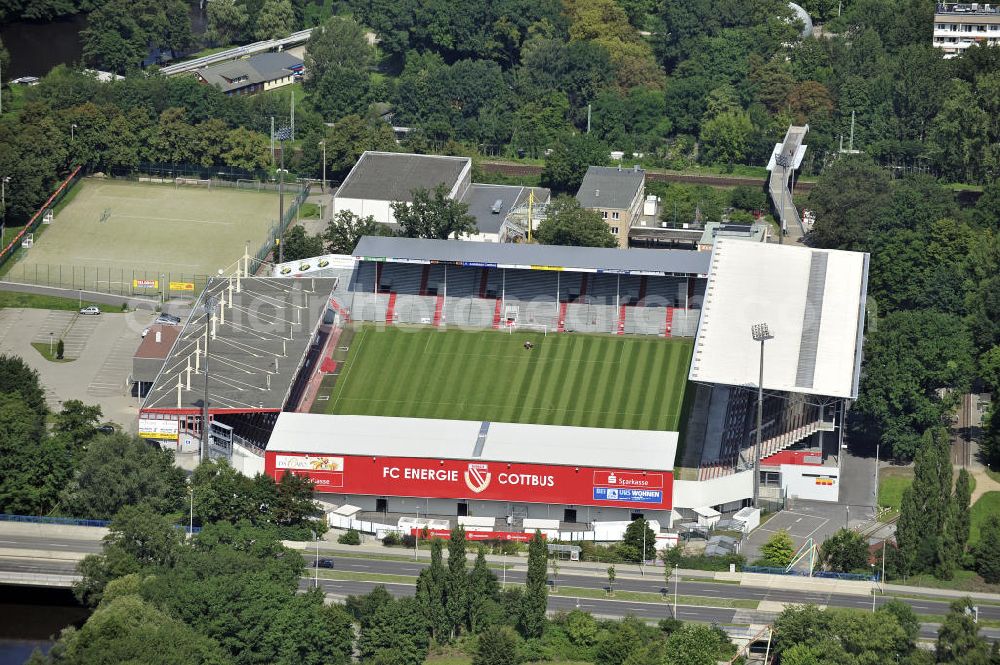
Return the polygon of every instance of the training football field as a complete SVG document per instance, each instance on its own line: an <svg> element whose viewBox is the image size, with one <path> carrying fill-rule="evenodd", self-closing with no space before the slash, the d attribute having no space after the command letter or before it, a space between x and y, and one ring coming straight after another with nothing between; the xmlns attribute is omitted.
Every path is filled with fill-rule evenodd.
<svg viewBox="0 0 1000 665"><path fill-rule="evenodd" d="M355 335L326 407L327 413L413 417L673 431L679 430L685 385L693 346L692 340L645 337L518 332L453 330L446 332L424 328L377 327L365 324ZM523 347L527 340L536 345L529 351Z"/></svg>
<svg viewBox="0 0 1000 665"><path fill-rule="evenodd" d="M267 239L269 231L278 218L278 195L274 192L262 192L223 188L176 187L172 184L155 184L89 178L77 183L51 225L38 227L33 248L21 251L18 263L9 271L12 278L73 287L88 286L91 279L131 282L133 270L138 277L179 279L196 275L214 275L219 268L226 269L242 256L247 241L253 254ZM87 284L79 283L86 270Z"/></svg>

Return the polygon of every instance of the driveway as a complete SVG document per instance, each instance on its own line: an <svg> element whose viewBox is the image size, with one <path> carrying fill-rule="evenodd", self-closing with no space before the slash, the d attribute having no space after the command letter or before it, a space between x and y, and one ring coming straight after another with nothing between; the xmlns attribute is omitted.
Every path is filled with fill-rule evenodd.
<svg viewBox="0 0 1000 665"><path fill-rule="evenodd" d="M63 401L74 399L101 406L105 419L120 423L128 432L136 429L139 400L130 396L131 359L141 340L141 332L157 315L148 311L139 311L126 314L106 313L99 316L81 316L73 312L28 309L0 308L0 353L17 355L38 372L51 409L59 410ZM49 343L51 333L51 340L64 339L66 358L76 358L70 362L49 362L31 346L32 342Z"/></svg>

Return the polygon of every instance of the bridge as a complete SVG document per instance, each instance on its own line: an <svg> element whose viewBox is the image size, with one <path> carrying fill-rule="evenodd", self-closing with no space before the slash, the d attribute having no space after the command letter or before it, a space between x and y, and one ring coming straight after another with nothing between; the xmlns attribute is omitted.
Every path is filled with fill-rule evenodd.
<svg viewBox="0 0 1000 665"><path fill-rule="evenodd" d="M215 64L263 52L282 49L306 42L312 33L313 27L293 33L286 37L261 41L237 47L213 54L163 67L159 71L167 77L190 72Z"/></svg>
<svg viewBox="0 0 1000 665"><path fill-rule="evenodd" d="M768 183L768 190L774 208L777 212L783 235L793 242L800 242L805 233L801 218L794 203L789 185L789 179L800 166L807 146L801 144L809 128L808 125L802 126L790 125L782 143L776 144L767 166L770 175Z"/></svg>

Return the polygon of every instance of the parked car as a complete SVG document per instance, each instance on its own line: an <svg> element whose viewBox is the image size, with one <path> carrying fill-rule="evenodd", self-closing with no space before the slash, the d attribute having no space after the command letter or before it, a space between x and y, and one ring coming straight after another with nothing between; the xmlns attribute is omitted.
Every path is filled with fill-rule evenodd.
<svg viewBox="0 0 1000 665"><path fill-rule="evenodd" d="M89 306L79 310L79 314L84 315L100 315L101 311L99 307L95 306Z"/></svg>
<svg viewBox="0 0 1000 665"><path fill-rule="evenodd" d="M154 324L169 325L179 325L181 321L180 317L166 313L162 313L154 320Z"/></svg>
<svg viewBox="0 0 1000 665"><path fill-rule="evenodd" d="M334 562L332 559L324 558L319 560L318 567L323 568L330 568L330 569L334 568Z"/></svg>

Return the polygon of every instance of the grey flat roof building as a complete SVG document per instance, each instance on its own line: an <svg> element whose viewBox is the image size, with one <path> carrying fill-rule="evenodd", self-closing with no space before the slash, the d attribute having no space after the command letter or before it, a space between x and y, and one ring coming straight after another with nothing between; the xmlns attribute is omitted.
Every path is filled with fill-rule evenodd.
<svg viewBox="0 0 1000 665"><path fill-rule="evenodd" d="M679 275L704 276L708 274L711 256L706 252L694 252L683 250L614 249L525 244L499 243L364 236L354 250L354 256L363 260L380 260L409 263L450 263L467 266L524 269L557 269L576 272L597 272L646 275Z"/></svg>
<svg viewBox="0 0 1000 665"><path fill-rule="evenodd" d="M521 205L526 205L529 197L530 191L534 189L536 201L540 203L547 202L551 197L550 190L544 188L533 188L515 185L479 184L473 183L462 201L468 205L468 211L476 220L479 232L489 234L498 233L511 211ZM494 213L494 207L499 200L498 210Z"/></svg>
<svg viewBox="0 0 1000 665"><path fill-rule="evenodd" d="M443 183L451 191L467 171L471 172L471 160L466 157L460 157L365 151L351 170L336 194L336 198L349 199L391 201L412 201L412 190L419 188L431 190Z"/></svg>
<svg viewBox="0 0 1000 665"><path fill-rule="evenodd" d="M302 60L284 51L260 53L248 58L227 62L197 70L196 74L205 82L215 86L226 92L287 77L303 67Z"/></svg>
<svg viewBox="0 0 1000 665"><path fill-rule="evenodd" d="M576 196L582 207L591 208L615 209L628 210L644 183L645 173L642 169L625 169L618 167L609 167L589 166Z"/></svg>

